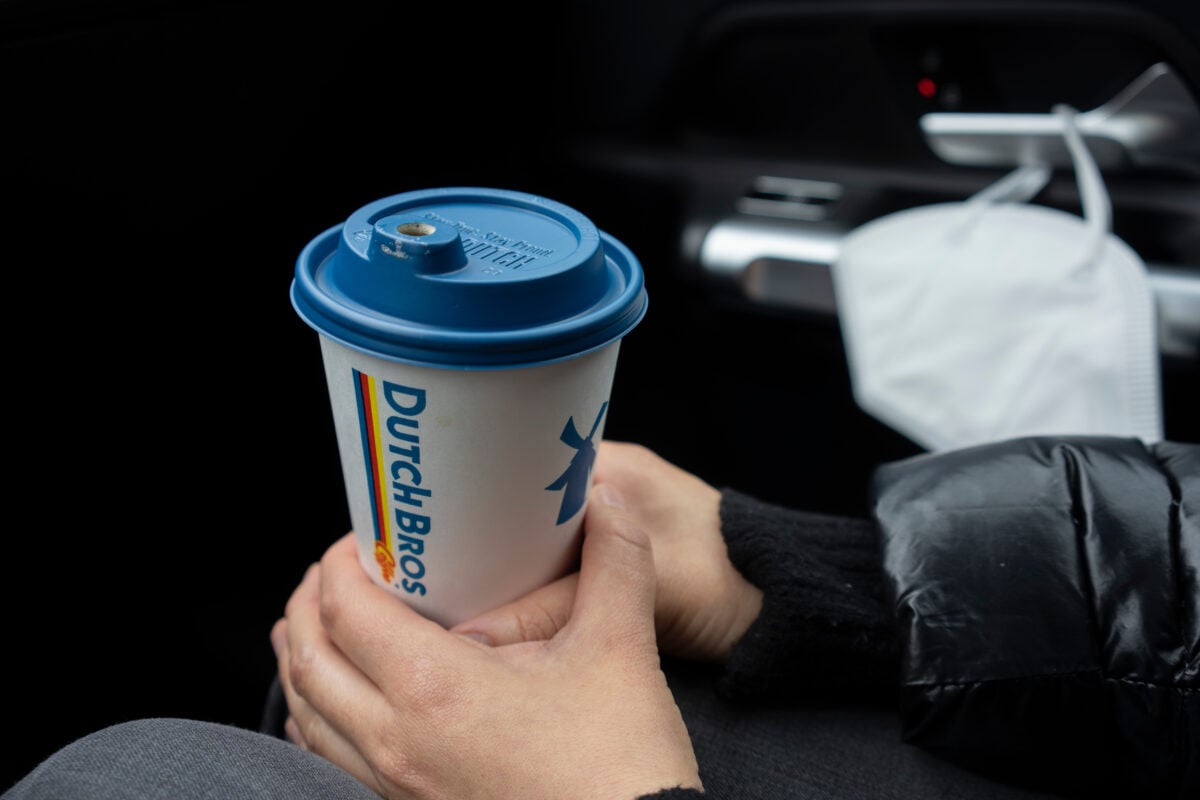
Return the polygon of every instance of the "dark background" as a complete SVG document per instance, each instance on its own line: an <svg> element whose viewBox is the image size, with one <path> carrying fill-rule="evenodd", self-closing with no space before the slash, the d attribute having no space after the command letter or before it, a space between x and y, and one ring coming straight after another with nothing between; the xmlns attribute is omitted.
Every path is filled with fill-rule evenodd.
<svg viewBox="0 0 1200 800"><path fill-rule="evenodd" d="M938 44L964 88L963 108L1042 111L1062 100L1086 109L1106 100L1149 64L1166 58L1196 87L1200 73L1198 10L1193 2L726 3L716 2L491 4L182 2L0 2L0 166L6 307L9 510L3 585L6 729L0 784L4 788L66 742L104 725L145 716L194 717L254 728L275 665L266 635L306 566L349 526L316 337L294 314L287 296L295 259L307 241L369 201L407 190L456 185L496 186L543 194L579 209L634 250L645 266L651 311L623 346L606 435L645 443L716 484L733 485L771 500L837 513L861 513L872 465L920 450L853 406L836 320L755 304L704 279L682 245L687 226L722 217L755 173L835 177L860 190L863 214L969 194L1001 173L942 165L915 135L922 101L909 90L917 51ZM1154 172L1111 176L1115 230L1149 259L1200 268L1195 178ZM1168 437L1198 442L1196 366L1167 359L1162 363ZM1049 201L1077 211L1073 179L1066 174L1046 190Z"/></svg>

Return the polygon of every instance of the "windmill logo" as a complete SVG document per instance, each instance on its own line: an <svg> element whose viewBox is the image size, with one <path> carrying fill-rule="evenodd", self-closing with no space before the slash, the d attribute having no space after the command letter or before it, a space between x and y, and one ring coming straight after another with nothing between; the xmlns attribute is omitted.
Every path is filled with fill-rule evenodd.
<svg viewBox="0 0 1200 800"><path fill-rule="evenodd" d="M608 403L604 401L587 437L583 438L575 427L573 417L569 417L559 439L576 451L569 465L559 478L545 488L549 491L564 491L556 525L560 525L575 515L583 506L586 499L589 478L596 455L596 451L593 439L604 416Z"/></svg>

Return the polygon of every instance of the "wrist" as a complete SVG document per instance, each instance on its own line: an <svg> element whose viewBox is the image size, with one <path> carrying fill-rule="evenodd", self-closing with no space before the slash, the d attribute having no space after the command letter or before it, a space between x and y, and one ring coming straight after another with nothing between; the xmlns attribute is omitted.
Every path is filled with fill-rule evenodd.
<svg viewBox="0 0 1200 800"><path fill-rule="evenodd" d="M734 647L758 617L761 612L764 592L731 567L733 574L730 578L731 589L724 595L730 599L726 604L726 619L724 625L724 634L719 638L714 651L715 660L721 662L726 660Z"/></svg>
<svg viewBox="0 0 1200 800"><path fill-rule="evenodd" d="M771 505L727 489L722 504L722 527L733 566L761 590L759 611L724 661L726 671L719 689L724 696L790 698L807 693L846 689L861 695L867 686L890 692L895 668L895 632L885 597L877 527L872 520L799 511Z"/></svg>

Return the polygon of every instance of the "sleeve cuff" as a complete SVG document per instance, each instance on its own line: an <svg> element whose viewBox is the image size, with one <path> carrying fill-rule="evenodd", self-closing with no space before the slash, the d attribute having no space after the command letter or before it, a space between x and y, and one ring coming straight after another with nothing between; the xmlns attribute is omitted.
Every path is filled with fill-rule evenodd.
<svg viewBox="0 0 1200 800"><path fill-rule="evenodd" d="M871 699L890 698L895 691L897 670L896 638L885 603L879 532L873 520L803 512L772 505L730 489L724 489L720 507L722 531L733 565L764 593L762 611L731 652L716 686L719 694L728 699L773 701L828 698L833 694Z"/></svg>

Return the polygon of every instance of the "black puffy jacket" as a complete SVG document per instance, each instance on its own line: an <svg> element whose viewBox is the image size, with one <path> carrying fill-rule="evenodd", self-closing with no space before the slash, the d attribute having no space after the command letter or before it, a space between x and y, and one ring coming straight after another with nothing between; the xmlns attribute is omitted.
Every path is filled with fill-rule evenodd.
<svg viewBox="0 0 1200 800"><path fill-rule="evenodd" d="M879 468L872 488L873 508L883 536L885 578L898 621L902 657L900 708L906 740L977 770L1024 778L1047 788L1131 797L1200 798L1200 446L1097 437L1022 439L909 459Z"/></svg>

